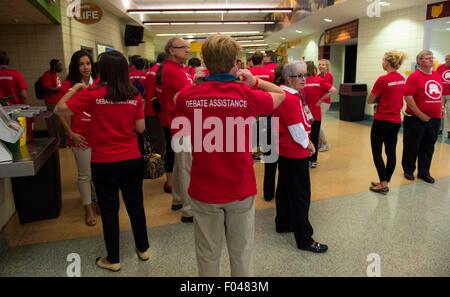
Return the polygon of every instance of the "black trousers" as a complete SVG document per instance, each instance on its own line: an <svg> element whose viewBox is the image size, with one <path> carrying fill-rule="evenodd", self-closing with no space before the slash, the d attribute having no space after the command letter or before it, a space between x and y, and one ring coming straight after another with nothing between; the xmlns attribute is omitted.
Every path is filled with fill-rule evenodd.
<svg viewBox="0 0 450 297"><path fill-rule="evenodd" d="M437 139L441 123L441 119L433 118L428 122L424 122L415 116L408 116L404 118L403 152L402 159L402 166L405 173L413 174L416 168L416 160L418 160L418 176L429 176L431 172L429 172L434 151L434 146Z"/></svg>
<svg viewBox="0 0 450 297"><path fill-rule="evenodd" d="M264 177L263 194L265 199L267 200L271 200L275 195L275 184L276 174L278 163L279 162L274 162L276 163L265 163L264 166Z"/></svg>
<svg viewBox="0 0 450 297"><path fill-rule="evenodd" d="M165 172L170 173L174 172L173 171L175 159L175 154L173 150L171 145L172 137L171 130L168 128L163 128L164 130L165 137L166 143L165 162L164 166L165 168Z"/></svg>
<svg viewBox="0 0 450 297"><path fill-rule="evenodd" d="M147 116L146 114L145 119L146 129L149 133L151 142L155 153L160 154L165 159L166 144L164 132L159 118L154 116Z"/></svg>
<svg viewBox="0 0 450 297"><path fill-rule="evenodd" d="M136 247L139 251L143 252L147 250L149 246L146 223L146 218L143 203L143 193L142 188L144 163L143 158L111 163L91 163L92 178L96 189L98 202L101 210L104 237L107 253L107 260L112 263L120 263L119 248L119 218L118 214L120 205L119 196L119 189L122 193L122 196L130 219Z"/></svg>
<svg viewBox="0 0 450 297"><path fill-rule="evenodd" d="M315 149L315 154L311 156L310 156L309 160L312 162L316 162L317 161L318 153L319 138L320 134L321 121L314 121L312 124L311 128L310 137L311 141L314 145Z"/></svg>
<svg viewBox="0 0 450 297"><path fill-rule="evenodd" d="M304 247L309 246L315 241L312 239L313 229L308 218L311 194L310 186L309 163L308 158L298 159L287 158L279 156L279 170L278 183L276 197L276 220L275 218L276 229L279 233L293 228L296 241L297 247Z"/></svg>
<svg viewBox="0 0 450 297"><path fill-rule="evenodd" d="M374 120L371 131L371 143L373 159L380 181L385 181L390 182L391 178L396 166L396 153L397 137L401 124L397 124L386 121ZM384 143L385 148L385 152L387 159L386 164L384 163L382 155L382 149Z"/></svg>

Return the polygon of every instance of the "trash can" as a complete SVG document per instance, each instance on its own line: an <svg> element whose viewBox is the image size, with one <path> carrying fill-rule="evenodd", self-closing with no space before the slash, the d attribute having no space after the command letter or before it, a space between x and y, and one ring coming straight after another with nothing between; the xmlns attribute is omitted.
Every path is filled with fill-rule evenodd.
<svg viewBox="0 0 450 297"><path fill-rule="evenodd" d="M349 121L364 121L364 114L367 95L367 85L365 84L346 83L340 85L339 93L340 97L339 110L339 116L340 120Z"/></svg>

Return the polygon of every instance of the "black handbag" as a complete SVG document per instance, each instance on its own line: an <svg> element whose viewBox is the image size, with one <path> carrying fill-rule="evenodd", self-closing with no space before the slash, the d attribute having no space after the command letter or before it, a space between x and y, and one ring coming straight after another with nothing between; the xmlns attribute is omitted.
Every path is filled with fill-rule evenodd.
<svg viewBox="0 0 450 297"><path fill-rule="evenodd" d="M159 154L153 152L153 148L150 139L150 134L145 130L142 134L138 134L138 139L139 145L144 161L144 179L156 179L164 175L165 171L164 166L164 161Z"/></svg>

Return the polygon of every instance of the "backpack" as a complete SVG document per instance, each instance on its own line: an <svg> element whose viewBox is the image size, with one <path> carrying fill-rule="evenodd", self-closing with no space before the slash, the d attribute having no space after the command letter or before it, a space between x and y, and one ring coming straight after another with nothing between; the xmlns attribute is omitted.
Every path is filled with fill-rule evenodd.
<svg viewBox="0 0 450 297"><path fill-rule="evenodd" d="M144 75L146 74L142 75L137 79L133 82L134 87L137 89L142 97L143 98L145 98L145 89L141 82L140 83L140 78L144 76L146 76Z"/></svg>
<svg viewBox="0 0 450 297"><path fill-rule="evenodd" d="M44 98L44 93L45 93L43 84L42 83L42 77L41 77L35 82L34 86L35 94L37 99L43 100Z"/></svg>

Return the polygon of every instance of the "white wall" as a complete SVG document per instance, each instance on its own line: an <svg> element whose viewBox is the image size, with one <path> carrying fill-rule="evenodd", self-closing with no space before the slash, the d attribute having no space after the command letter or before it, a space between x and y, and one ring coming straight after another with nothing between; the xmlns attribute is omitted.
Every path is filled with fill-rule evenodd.
<svg viewBox="0 0 450 297"><path fill-rule="evenodd" d="M341 45L334 45L330 47L330 56L331 70L330 70L334 78L334 87L338 90L341 83L343 83L344 77L344 71L343 73L345 62L345 46ZM330 98L332 98L332 102L339 102L339 94L335 94Z"/></svg>
<svg viewBox="0 0 450 297"><path fill-rule="evenodd" d="M424 24L426 16L426 6L422 5L405 9L382 14L381 18L371 18L367 17L359 19L358 53L356 83L367 83L369 93L377 78L384 73L381 66L381 61L385 52L391 50L398 50L403 51L408 54L409 59L405 61L399 72L405 75L405 71L411 69L411 63L415 61L416 54L422 50L424 37ZM373 114L373 108L366 107L366 114Z"/></svg>
<svg viewBox="0 0 450 297"><path fill-rule="evenodd" d="M80 50L81 46L93 48L95 55L98 55L97 50L97 43L108 45L121 52L126 56L139 54L149 59L154 59L154 51L153 38L147 33L144 34L144 43L136 47L126 47L124 43L124 35L126 22L122 19L113 14L108 11L104 10L103 16L101 21L95 24L84 24L66 16L66 8L69 2L61 1L62 10L62 36L64 45L65 61L68 68L71 56L75 51Z"/></svg>
<svg viewBox="0 0 450 297"><path fill-rule="evenodd" d="M298 44L293 48L288 49L288 61L301 60L304 56L306 61L314 61L316 65L318 61L318 43L321 33L317 33L307 36Z"/></svg>
<svg viewBox="0 0 450 297"><path fill-rule="evenodd" d="M450 31L443 31L441 32L433 32L431 33L430 42L430 49L433 53L435 58L437 59L439 64L441 64L445 63L445 56L449 54L450 54Z"/></svg>

